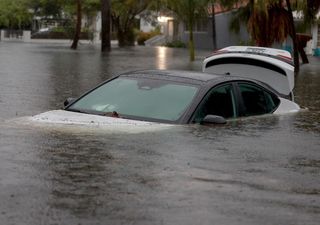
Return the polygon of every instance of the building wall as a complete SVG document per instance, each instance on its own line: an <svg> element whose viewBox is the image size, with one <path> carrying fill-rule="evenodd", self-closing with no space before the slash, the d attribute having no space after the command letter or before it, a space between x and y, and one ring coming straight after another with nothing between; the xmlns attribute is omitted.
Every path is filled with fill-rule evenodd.
<svg viewBox="0 0 320 225"><path fill-rule="evenodd" d="M311 44L313 55L318 56L320 56L320 31L319 27L320 29L320 24L314 24L312 27L312 44Z"/></svg>
<svg viewBox="0 0 320 225"><path fill-rule="evenodd" d="M154 30L155 28L155 26L153 25L148 21L143 18L140 18L140 31L146 32L150 32Z"/></svg>
<svg viewBox="0 0 320 225"><path fill-rule="evenodd" d="M217 48L221 48L232 45L238 45L247 43L249 39L248 33L245 27L241 27L239 34L235 34L234 32L230 31L229 27L230 21L232 17L232 12L222 13L215 16L216 22L216 28ZM194 32L195 47L199 49L213 49L212 30L212 23L211 18L208 18L208 26L206 32ZM182 42L188 43L189 36L189 32L185 30L183 23L180 27L180 38Z"/></svg>

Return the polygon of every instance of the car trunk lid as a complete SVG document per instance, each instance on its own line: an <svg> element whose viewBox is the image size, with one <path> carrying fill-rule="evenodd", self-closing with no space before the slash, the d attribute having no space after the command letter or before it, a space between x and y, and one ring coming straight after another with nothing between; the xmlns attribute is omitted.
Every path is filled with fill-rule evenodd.
<svg viewBox="0 0 320 225"><path fill-rule="evenodd" d="M283 95L290 96L294 86L294 68L291 55L286 51L278 49L256 47L244 46L232 46L220 50L204 60L202 71L208 73L219 74L246 77L252 79L258 80L267 84Z"/></svg>

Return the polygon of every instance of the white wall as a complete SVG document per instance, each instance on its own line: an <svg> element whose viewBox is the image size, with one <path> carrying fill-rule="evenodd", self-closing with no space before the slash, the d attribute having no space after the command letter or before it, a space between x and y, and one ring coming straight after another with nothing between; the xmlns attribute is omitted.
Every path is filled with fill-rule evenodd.
<svg viewBox="0 0 320 225"><path fill-rule="evenodd" d="M4 31L2 30L0 30L0 41L3 40L4 40Z"/></svg>
<svg viewBox="0 0 320 225"><path fill-rule="evenodd" d="M312 27L312 49L316 49L318 46L317 47L318 35L318 24L314 24Z"/></svg>
<svg viewBox="0 0 320 225"><path fill-rule="evenodd" d="M142 18L140 20L140 30L144 32L149 32L155 29L155 27L150 23Z"/></svg>

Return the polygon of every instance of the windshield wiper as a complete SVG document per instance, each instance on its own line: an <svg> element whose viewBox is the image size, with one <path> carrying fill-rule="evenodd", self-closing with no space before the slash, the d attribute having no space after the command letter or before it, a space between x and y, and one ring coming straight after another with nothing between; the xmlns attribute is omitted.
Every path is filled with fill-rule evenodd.
<svg viewBox="0 0 320 225"><path fill-rule="evenodd" d="M120 118L120 116L118 112L114 111L110 112L105 112L103 115L105 116L117 118Z"/></svg>
<svg viewBox="0 0 320 225"><path fill-rule="evenodd" d="M120 115L117 111L107 112L101 112L90 110L73 109L66 109L66 111L78 112L79 113L90 114L104 116L112 117L117 118L125 118L121 116Z"/></svg>

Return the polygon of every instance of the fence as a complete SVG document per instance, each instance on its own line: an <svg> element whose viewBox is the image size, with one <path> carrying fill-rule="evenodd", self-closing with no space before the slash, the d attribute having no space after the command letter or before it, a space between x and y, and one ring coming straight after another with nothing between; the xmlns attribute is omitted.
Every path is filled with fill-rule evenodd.
<svg viewBox="0 0 320 225"><path fill-rule="evenodd" d="M9 41L11 40L16 41L21 41L26 42L30 41L31 33L30 31L22 30L4 29L5 30L0 30L0 41Z"/></svg>
<svg viewBox="0 0 320 225"><path fill-rule="evenodd" d="M3 38L14 39L22 39L23 35L23 30L19 30L5 29L6 30L2 30L3 34L2 36Z"/></svg>

